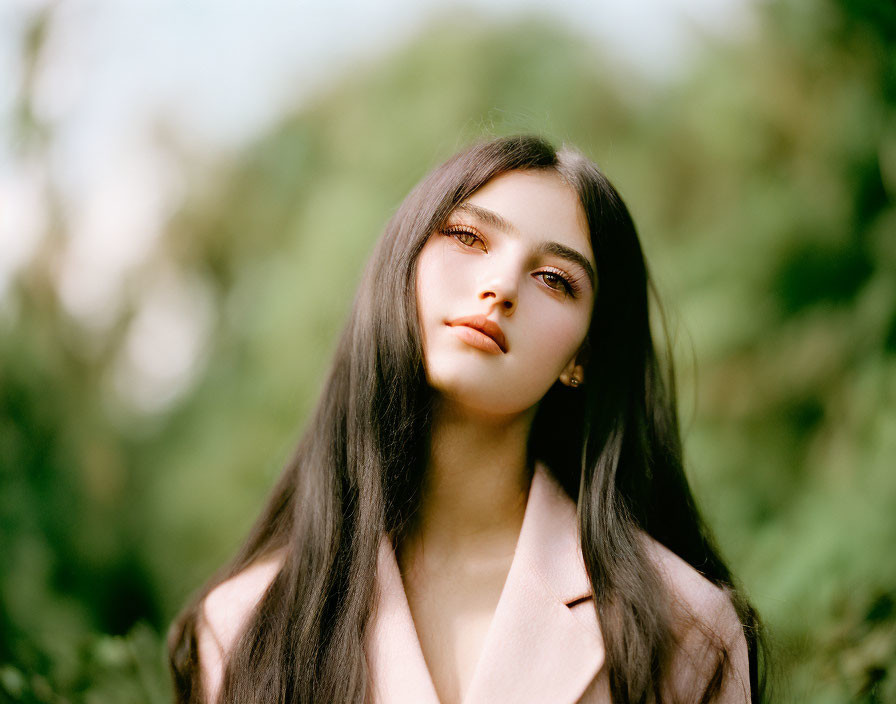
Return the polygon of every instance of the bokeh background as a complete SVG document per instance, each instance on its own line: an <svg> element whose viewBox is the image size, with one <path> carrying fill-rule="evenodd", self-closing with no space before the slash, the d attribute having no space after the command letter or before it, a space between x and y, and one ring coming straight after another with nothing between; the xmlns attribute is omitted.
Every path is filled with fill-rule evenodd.
<svg viewBox="0 0 896 704"><path fill-rule="evenodd" d="M0 652L0 702L167 702L171 697L163 651L165 629L187 596L234 553L295 443L311 409L370 248L406 192L434 165L476 137L526 131L577 144L601 165L623 193L638 224L650 266L671 315L689 474L726 556L769 626L779 702L895 702L896 683L896 11L890 0L641 0L624 3L470 2L295 3L72 1L4 3L0 16Z"/></svg>

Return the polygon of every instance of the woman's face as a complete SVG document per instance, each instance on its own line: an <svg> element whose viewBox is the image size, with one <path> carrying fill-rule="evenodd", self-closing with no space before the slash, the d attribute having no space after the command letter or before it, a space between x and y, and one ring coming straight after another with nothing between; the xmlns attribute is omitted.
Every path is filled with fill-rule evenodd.
<svg viewBox="0 0 896 704"><path fill-rule="evenodd" d="M510 171L494 178L451 212L443 228L431 234L418 257L416 283L418 314L422 330L427 380L434 390L462 405L482 413L506 415L523 412L537 404L559 377L567 384L571 373L583 380L582 366L576 366L576 356L585 339L590 323L596 282L591 279L596 268L584 212L575 191L554 171ZM486 333L472 329L485 325Z"/></svg>

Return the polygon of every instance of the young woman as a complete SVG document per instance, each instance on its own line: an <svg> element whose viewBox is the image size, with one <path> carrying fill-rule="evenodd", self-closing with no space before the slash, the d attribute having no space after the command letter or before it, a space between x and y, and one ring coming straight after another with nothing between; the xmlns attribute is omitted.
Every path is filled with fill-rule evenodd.
<svg viewBox="0 0 896 704"><path fill-rule="evenodd" d="M200 591L170 629L171 663L179 702L394 702L430 704L759 701L756 653L759 621L733 581L701 521L684 475L671 365L662 366L654 350L648 316L648 274L632 220L617 192L594 164L572 148L556 151L540 137L519 136L476 143L434 170L413 190L390 221L368 264L317 407L295 453L243 548L229 567Z"/></svg>

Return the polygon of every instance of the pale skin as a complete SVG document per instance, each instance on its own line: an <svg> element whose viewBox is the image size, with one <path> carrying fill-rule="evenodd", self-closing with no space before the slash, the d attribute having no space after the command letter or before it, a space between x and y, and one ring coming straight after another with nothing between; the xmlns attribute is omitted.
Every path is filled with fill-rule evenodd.
<svg viewBox="0 0 896 704"><path fill-rule="evenodd" d="M557 382L580 388L585 382L583 348L592 312L594 288L586 267L595 268L585 214L575 192L555 171L510 171L490 181L464 202L474 207L455 209L443 229L432 234L418 258L416 286L428 384L437 392L431 446L417 529L395 549L425 660L442 704L461 703L470 682L512 561L523 519L530 479L525 446L540 399ZM479 313L498 324L506 337L506 352L488 352L471 345L447 321ZM577 252L581 263L557 253L564 248ZM502 228L479 207L499 216L510 229ZM548 241L563 245L545 252ZM566 288L563 279L573 284L573 295Z"/></svg>

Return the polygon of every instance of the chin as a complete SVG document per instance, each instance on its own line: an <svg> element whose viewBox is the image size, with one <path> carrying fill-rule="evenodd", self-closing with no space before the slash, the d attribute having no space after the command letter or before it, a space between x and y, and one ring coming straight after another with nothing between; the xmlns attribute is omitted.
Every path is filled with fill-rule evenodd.
<svg viewBox="0 0 896 704"><path fill-rule="evenodd" d="M515 389L516 393L508 393L507 385L494 382L477 381L468 377L464 379L447 380L440 377L429 384L441 399L463 411L477 416L498 418L518 415L524 413L538 403L541 398L518 393L521 389Z"/></svg>

